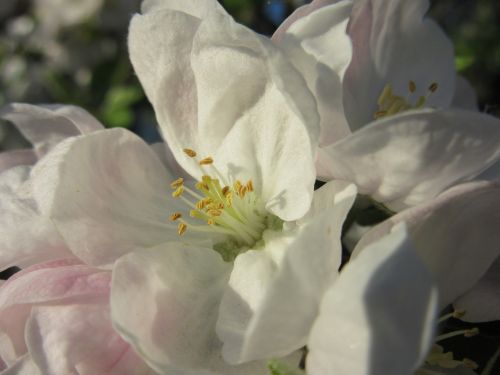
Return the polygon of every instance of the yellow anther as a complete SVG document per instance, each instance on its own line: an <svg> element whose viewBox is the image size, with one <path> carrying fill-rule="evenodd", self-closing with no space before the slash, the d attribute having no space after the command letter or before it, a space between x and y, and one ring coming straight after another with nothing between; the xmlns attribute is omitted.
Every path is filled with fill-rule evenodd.
<svg viewBox="0 0 500 375"><path fill-rule="evenodd" d="M195 184L195 188L199 190L206 191L210 190L209 189L208 185L202 182L198 182Z"/></svg>
<svg viewBox="0 0 500 375"><path fill-rule="evenodd" d="M466 368L474 370L478 368L479 367L477 363L474 361L468 358L464 358L462 361L463 364Z"/></svg>
<svg viewBox="0 0 500 375"><path fill-rule="evenodd" d="M211 157L207 157L199 161L199 164L202 165L208 165L213 163L213 159Z"/></svg>
<svg viewBox="0 0 500 375"><path fill-rule="evenodd" d="M475 327L468 330L464 333L464 336L468 338L471 337L475 336L479 334L479 328Z"/></svg>
<svg viewBox="0 0 500 375"><path fill-rule="evenodd" d="M185 233L187 229L187 225L184 223L179 223L178 227L178 231L177 231L180 236L181 236Z"/></svg>
<svg viewBox="0 0 500 375"><path fill-rule="evenodd" d="M247 187L245 186L240 186L239 190L238 191L238 195L242 198L246 195L247 189Z"/></svg>
<svg viewBox="0 0 500 375"><path fill-rule="evenodd" d="M237 180L233 183L233 187L236 192L238 192L242 185L242 183L238 180Z"/></svg>
<svg viewBox="0 0 500 375"><path fill-rule="evenodd" d="M188 156L192 158L196 157L197 153L193 150L188 148L184 148L186 149L183 149L184 153Z"/></svg>
<svg viewBox="0 0 500 375"><path fill-rule="evenodd" d="M254 190L253 183L251 179L249 180L248 181L246 185L246 189L247 187L248 192L253 192Z"/></svg>
<svg viewBox="0 0 500 375"><path fill-rule="evenodd" d="M210 225L214 225L215 224L215 220L213 219L209 219L208 221L207 219L207 224Z"/></svg>
<svg viewBox="0 0 500 375"><path fill-rule="evenodd" d="M207 175L203 175L202 178L202 182L204 182L206 184L210 183L212 180L212 178L211 177Z"/></svg>
<svg viewBox="0 0 500 375"><path fill-rule="evenodd" d="M230 188L229 186L225 186L222 188L222 192L223 196L227 196L228 192L229 192Z"/></svg>
<svg viewBox="0 0 500 375"><path fill-rule="evenodd" d="M205 199L204 199L197 201L195 205L197 209L201 210L206 206L206 202Z"/></svg>
<svg viewBox="0 0 500 375"><path fill-rule="evenodd" d="M224 208L224 203L220 202L217 204L217 209L223 210Z"/></svg>
<svg viewBox="0 0 500 375"><path fill-rule="evenodd" d="M183 178L178 178L178 179L174 181L170 184L171 188L175 189L179 187L180 186L182 186L184 181Z"/></svg>
<svg viewBox="0 0 500 375"><path fill-rule="evenodd" d="M217 217L221 215L223 211L215 209L211 209L207 211L208 215L212 216L213 217Z"/></svg>
<svg viewBox="0 0 500 375"><path fill-rule="evenodd" d="M412 80L410 80L408 84L408 88L410 92L410 93L414 93L416 90L416 83Z"/></svg>
<svg viewBox="0 0 500 375"><path fill-rule="evenodd" d="M184 190L183 186L179 186L172 194L172 196L176 198L181 196L184 191Z"/></svg>
<svg viewBox="0 0 500 375"><path fill-rule="evenodd" d="M176 212L171 215L170 215L169 219L172 221L175 221L183 216L180 214L182 213Z"/></svg>
<svg viewBox="0 0 500 375"><path fill-rule="evenodd" d="M452 313L452 317L458 319L462 318L465 314L466 313L465 310L456 310Z"/></svg>
<svg viewBox="0 0 500 375"><path fill-rule="evenodd" d="M438 83L435 82L431 84L428 89L431 93L434 93L438 88Z"/></svg>
<svg viewBox="0 0 500 375"><path fill-rule="evenodd" d="M232 206L233 196L232 192L230 191L226 194L225 199L226 197L226 203L227 207L231 207Z"/></svg>

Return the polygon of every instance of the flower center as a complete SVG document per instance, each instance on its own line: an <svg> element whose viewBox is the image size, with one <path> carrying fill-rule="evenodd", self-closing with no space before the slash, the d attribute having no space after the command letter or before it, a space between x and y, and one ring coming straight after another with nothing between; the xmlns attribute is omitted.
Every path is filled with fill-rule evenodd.
<svg viewBox="0 0 500 375"><path fill-rule="evenodd" d="M377 101L378 109L373 115L375 119L386 117L412 109L420 109L426 104L428 97L434 93L438 88L438 84L434 82L428 87L428 91L426 95L419 96L416 100L413 97L417 89L416 83L411 80L408 83L408 92L405 98L394 94L390 84L385 85Z"/></svg>
<svg viewBox="0 0 500 375"><path fill-rule="evenodd" d="M170 184L173 191L172 196L183 200L190 208L189 212L190 222L186 220L181 212L175 212L170 216L170 220L178 222L178 234L182 236L188 231L194 231L221 234L226 236L226 240L215 244L213 248L221 254L226 261L232 261L238 253L261 242L263 231L269 229L280 230L283 222L277 217L269 213L265 210L264 204L255 190L251 179L245 182L226 178L215 166L211 157L197 159L197 153L191 149L183 149L185 154L196 160L202 172L202 178L194 184L193 188L186 186L183 179L179 178Z"/></svg>

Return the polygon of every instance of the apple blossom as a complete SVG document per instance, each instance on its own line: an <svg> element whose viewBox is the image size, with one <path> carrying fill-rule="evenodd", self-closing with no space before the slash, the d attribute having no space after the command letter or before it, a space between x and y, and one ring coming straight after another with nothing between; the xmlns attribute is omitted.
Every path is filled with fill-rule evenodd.
<svg viewBox="0 0 500 375"><path fill-rule="evenodd" d="M272 37L292 59L295 65L303 74L317 100L321 121L320 146L316 165L319 178L325 180L336 178L354 182L362 194L366 194L396 211L427 201L455 184L472 179L497 162L500 156L500 121L487 115L457 108L475 109L474 96L462 78L455 79L452 45L434 21L424 17L430 3L426 0L389 0L331 1L317 0L297 11Z"/></svg>

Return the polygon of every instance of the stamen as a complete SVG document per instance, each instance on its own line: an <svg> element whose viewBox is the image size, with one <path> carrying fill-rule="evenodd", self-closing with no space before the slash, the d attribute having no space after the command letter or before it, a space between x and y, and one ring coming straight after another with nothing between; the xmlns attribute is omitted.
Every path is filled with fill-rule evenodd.
<svg viewBox="0 0 500 375"><path fill-rule="evenodd" d="M175 221L183 216L182 215L182 214L178 212L176 212L172 214L169 218L171 221Z"/></svg>
<svg viewBox="0 0 500 375"><path fill-rule="evenodd" d="M207 157L199 161L199 165L208 165L213 163L213 159L211 157Z"/></svg>
<svg viewBox="0 0 500 375"><path fill-rule="evenodd" d="M438 323L441 323L445 321L450 318L452 318L459 319L465 315L465 310L456 310L451 313L445 315L439 318Z"/></svg>
<svg viewBox="0 0 500 375"><path fill-rule="evenodd" d="M172 194L173 197L176 198L180 197L184 191L184 190L183 186L179 186Z"/></svg>
<svg viewBox="0 0 500 375"><path fill-rule="evenodd" d="M479 330L477 327L473 327L475 328L454 331L444 334L437 336L436 340L435 341L437 342L450 338L463 335L465 337L469 338L475 336L479 334Z"/></svg>
<svg viewBox="0 0 500 375"><path fill-rule="evenodd" d="M227 196L228 192L229 192L230 188L229 186L224 186L222 189L222 194L225 196Z"/></svg>
<svg viewBox="0 0 500 375"><path fill-rule="evenodd" d="M251 179L249 180L248 181L246 185L247 189L249 192L253 192L254 191L253 184L252 180Z"/></svg>
<svg viewBox="0 0 500 375"><path fill-rule="evenodd" d="M206 191L205 192L209 190L209 186L206 184L202 182L198 182L195 184L195 188L202 191Z"/></svg>
<svg viewBox="0 0 500 375"><path fill-rule="evenodd" d="M392 97L392 86L389 84L387 84L384 88L381 94L378 99L377 103L379 106L380 107L384 106L386 100Z"/></svg>
<svg viewBox="0 0 500 375"><path fill-rule="evenodd" d="M193 150L188 148L184 148L186 149L183 149L184 153L188 156L192 158L196 157L197 153Z"/></svg>
<svg viewBox="0 0 500 375"><path fill-rule="evenodd" d="M184 178L178 178L177 180L173 181L170 185L172 189L175 189L183 185L184 180L182 179Z"/></svg>
<svg viewBox="0 0 500 375"><path fill-rule="evenodd" d="M178 231L177 231L180 236L181 236L185 233L187 229L187 225L185 223L181 222L182 223L179 223L178 227Z"/></svg>

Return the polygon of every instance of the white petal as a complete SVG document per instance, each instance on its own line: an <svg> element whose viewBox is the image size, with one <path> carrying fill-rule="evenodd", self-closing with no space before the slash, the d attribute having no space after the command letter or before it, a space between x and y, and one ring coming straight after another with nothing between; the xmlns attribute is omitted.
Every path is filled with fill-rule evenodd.
<svg viewBox="0 0 500 375"><path fill-rule="evenodd" d="M47 153L54 146L66 138L103 129L103 126L92 116L87 112L79 107L68 105L49 105L39 106L27 104L15 103L3 107L0 111L0 117L13 122L28 141L32 143L37 154L40 157Z"/></svg>
<svg viewBox="0 0 500 375"><path fill-rule="evenodd" d="M42 212L51 218L73 253L90 265L108 265L120 256L138 247L146 247L161 243L176 235L176 226L167 219L180 203L172 198L169 185L175 178L168 173L160 161L147 144L129 131L117 128L98 132L68 140L60 144L33 169L32 176L35 196Z"/></svg>
<svg viewBox="0 0 500 375"><path fill-rule="evenodd" d="M460 185L444 193L426 204L405 210L378 225L364 236L354 251L353 256L364 251L364 247L389 232L394 225L403 221L407 223L413 241L418 253L437 281L440 293L440 306L444 307L469 290L477 283L500 254L498 231L500 224L500 183L479 182Z"/></svg>
<svg viewBox="0 0 500 375"><path fill-rule="evenodd" d="M435 196L456 183L473 178L500 158L500 120L478 112L454 110L444 111L415 111L375 122L330 147L325 150L330 158L329 165L322 164L323 168L329 167L329 175L322 177L338 178L356 183L361 193L366 194L398 211L406 207L421 203Z"/></svg>
<svg viewBox="0 0 500 375"><path fill-rule="evenodd" d="M241 363L251 360L283 356L305 345L311 325L317 314L322 294L335 278L340 265L341 253L340 234L343 222L356 196L355 185L334 181L326 185L316 192L311 212L299 223L297 228L282 233L270 232L264 234L265 248L257 250L251 250L238 256L235 261L228 288L222 300L217 328L217 333L224 343L223 352L224 358L231 363Z"/></svg>
<svg viewBox="0 0 500 375"><path fill-rule="evenodd" d="M315 101L309 91L304 89L306 84L301 76L270 41L233 22L230 18L219 13L200 21L183 13L162 11L134 17L131 26L129 44L135 69L153 105L164 136L177 160L191 175L199 177L202 173L197 165L181 151L186 147L195 149L201 157L215 156L217 165L252 178L268 200L276 200L280 194L288 203L300 196L305 198L296 207L295 212L285 212L293 206L274 206L272 210L287 219L300 217L307 210L314 173L311 168L319 127ZM301 176L295 176L290 173L290 165L301 171Z"/></svg>
<svg viewBox="0 0 500 375"><path fill-rule="evenodd" d="M46 261L52 259L70 257L71 255L64 242L51 221L41 215L36 204L32 198L22 193L23 185L28 178L30 167L24 166L18 166L0 174L0 269L5 269L11 266L25 267L35 263Z"/></svg>
<svg viewBox="0 0 500 375"><path fill-rule="evenodd" d="M324 6L317 10L296 20L287 28L286 32L279 30L273 37L274 42L278 42L290 59L304 76L310 89L314 94L317 101L321 128L320 145L324 146L339 140L350 133L349 126L345 118L343 106L342 81L345 72L350 62L352 53L351 42L346 30L352 6L352 1L341 1L329 6ZM292 17L298 17L298 13L308 13L319 4L313 4L300 9Z"/></svg>
<svg viewBox="0 0 500 375"><path fill-rule="evenodd" d="M114 269L111 302L114 326L154 369L161 373L189 374L236 373L239 367L231 367L223 362L220 357L221 344L215 333L215 322L217 318L219 305L231 267L229 263L223 262L219 254L207 248L197 248L179 243L169 243L157 247L129 254L117 261Z"/></svg>
<svg viewBox="0 0 500 375"><path fill-rule="evenodd" d="M471 289L461 296L453 303L456 309L465 310L465 315L460 319L469 322L478 322L500 320L500 300L498 296L500 288L500 258L497 259L486 272L483 276Z"/></svg>
<svg viewBox="0 0 500 375"><path fill-rule="evenodd" d="M313 375L343 374L358 375L368 374L377 375L393 375L410 374L419 366L432 342L437 297L430 276L424 266L420 263L404 230L400 228L378 242L373 244L355 259L350 261L341 272L339 278L327 292L321 305L320 314L312 329L308 344L309 352L306 365L308 374Z"/></svg>
<svg viewBox="0 0 500 375"><path fill-rule="evenodd" d="M457 74L456 79L456 83L455 94L451 106L457 108L472 110L478 110L478 100L477 95L474 89L468 81L463 77Z"/></svg>
<svg viewBox="0 0 500 375"><path fill-rule="evenodd" d="M391 84L396 95L407 97L409 80L416 82L417 89L413 96L415 102L420 95L427 95L429 86L434 82L438 83L438 90L428 97L426 106L436 108L445 108L449 106L453 97L455 76L453 47L451 43L435 22L424 17L429 5L428 0L398 0L388 1L366 0L357 2L351 17L348 32L353 42L353 58L344 78L344 103L347 117L353 131L373 120L373 114L378 110L377 100L386 84Z"/></svg>
<svg viewBox="0 0 500 375"><path fill-rule="evenodd" d="M17 362L4 371L3 370L2 375L41 375L40 369L36 365L29 354L27 354L19 358Z"/></svg>

